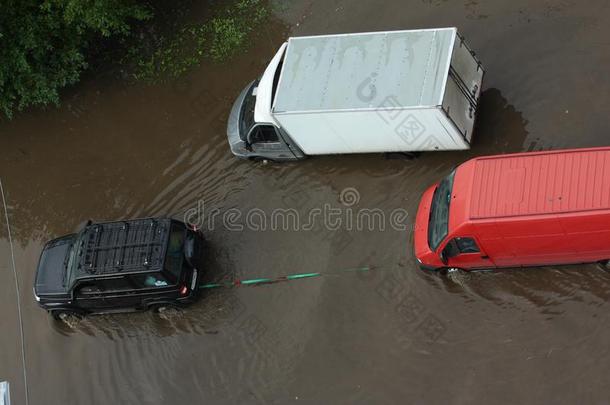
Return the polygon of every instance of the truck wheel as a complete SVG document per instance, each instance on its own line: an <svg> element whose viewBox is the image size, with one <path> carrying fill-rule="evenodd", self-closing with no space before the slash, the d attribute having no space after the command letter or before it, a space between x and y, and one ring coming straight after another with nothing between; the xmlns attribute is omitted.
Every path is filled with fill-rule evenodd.
<svg viewBox="0 0 610 405"><path fill-rule="evenodd" d="M67 322L71 319L75 319L78 320L82 319L83 315L84 315L82 312L74 310L64 310L60 309L58 310L53 310L49 311L50 315L57 321Z"/></svg>
<svg viewBox="0 0 610 405"><path fill-rule="evenodd" d="M254 157L250 157L249 160L255 162L260 162L264 164L272 163L276 162L275 161L271 159L265 158L258 156Z"/></svg>
<svg viewBox="0 0 610 405"><path fill-rule="evenodd" d="M421 153L422 152L385 152L384 155L385 159L392 160L412 160L417 158Z"/></svg>

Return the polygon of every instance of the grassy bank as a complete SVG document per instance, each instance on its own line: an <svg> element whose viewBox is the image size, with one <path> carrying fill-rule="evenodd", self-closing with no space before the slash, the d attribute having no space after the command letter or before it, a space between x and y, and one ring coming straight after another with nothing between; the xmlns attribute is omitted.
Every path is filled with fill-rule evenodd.
<svg viewBox="0 0 610 405"><path fill-rule="evenodd" d="M219 62L225 61L244 47L252 31L264 21L268 14L267 6L261 0L234 0L214 11L211 17L205 21L197 23L192 23L179 27L166 34L159 35L149 31L129 47L124 62L130 71L131 77L153 83L177 78L204 60Z"/></svg>
<svg viewBox="0 0 610 405"><path fill-rule="evenodd" d="M112 72L118 63L120 71L131 79L153 83L177 78L204 60L223 62L244 47L249 37L266 19L268 12L265 0L210 0L207 9L202 12L205 16L198 19L192 18L193 7L201 5L193 0L96 0L94 8L79 0L0 0L0 104L0 119L12 116L14 112L35 106L40 107L60 103L60 90L79 82L83 72Z"/></svg>

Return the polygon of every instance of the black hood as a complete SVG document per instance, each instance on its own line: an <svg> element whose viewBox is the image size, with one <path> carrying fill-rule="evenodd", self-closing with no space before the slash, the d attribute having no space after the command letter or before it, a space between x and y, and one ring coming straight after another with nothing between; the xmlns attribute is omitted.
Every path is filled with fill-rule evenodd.
<svg viewBox="0 0 610 405"><path fill-rule="evenodd" d="M35 289L36 295L55 294L65 293L68 289L64 285L64 277L66 270L67 257L69 254L73 243L75 239L75 235L70 235L48 242L43 251L40 258L36 276Z"/></svg>

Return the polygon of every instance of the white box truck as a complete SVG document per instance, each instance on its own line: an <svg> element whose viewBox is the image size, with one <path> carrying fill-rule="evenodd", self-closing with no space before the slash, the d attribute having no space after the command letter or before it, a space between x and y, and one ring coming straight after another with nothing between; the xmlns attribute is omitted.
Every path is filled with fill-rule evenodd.
<svg viewBox="0 0 610 405"><path fill-rule="evenodd" d="M228 122L227 133L232 153L239 157L259 160L266 159L276 161L302 159L309 155L390 152L409 152L469 149L478 105L484 71L478 60L455 28L432 29L301 37L293 37L281 46L261 77L247 86L234 103Z"/></svg>

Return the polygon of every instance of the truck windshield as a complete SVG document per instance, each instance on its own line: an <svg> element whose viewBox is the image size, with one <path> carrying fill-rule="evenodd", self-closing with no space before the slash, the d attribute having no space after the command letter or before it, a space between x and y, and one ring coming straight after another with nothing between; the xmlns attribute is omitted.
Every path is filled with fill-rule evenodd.
<svg viewBox="0 0 610 405"><path fill-rule="evenodd" d="M455 172L454 171L444 179L443 179L435 191L433 197L431 207L428 232L428 242L431 249L436 250L448 233L448 226L450 205Z"/></svg>
<svg viewBox="0 0 610 405"><path fill-rule="evenodd" d="M247 136L251 129L255 123L254 118L256 101L256 97L253 93L254 88L258 87L258 79L250 87L247 92L246 97L242 105L239 133L241 140L246 141Z"/></svg>
<svg viewBox="0 0 610 405"><path fill-rule="evenodd" d="M184 248L186 233L186 229L182 226L176 223L172 223L169 238L165 262L165 269L171 276L176 283L179 280L182 269L184 257Z"/></svg>

